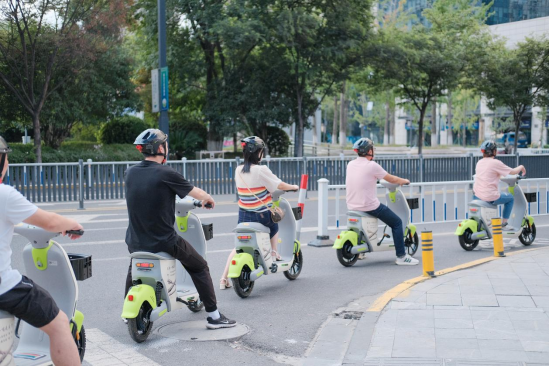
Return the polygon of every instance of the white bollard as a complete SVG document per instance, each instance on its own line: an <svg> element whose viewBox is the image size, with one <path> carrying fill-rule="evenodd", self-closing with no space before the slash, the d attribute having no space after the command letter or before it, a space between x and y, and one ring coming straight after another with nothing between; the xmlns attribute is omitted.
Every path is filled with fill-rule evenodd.
<svg viewBox="0 0 550 367"><path fill-rule="evenodd" d="M329 180L322 178L317 181L318 183L318 234L316 239L308 243L308 246L321 247L332 246L333 242L329 240L328 229L328 188Z"/></svg>

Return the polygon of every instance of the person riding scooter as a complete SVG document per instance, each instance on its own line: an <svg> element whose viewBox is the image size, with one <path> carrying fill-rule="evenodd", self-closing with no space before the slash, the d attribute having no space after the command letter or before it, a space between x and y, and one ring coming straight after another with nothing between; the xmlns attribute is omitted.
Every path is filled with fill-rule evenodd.
<svg viewBox="0 0 550 367"><path fill-rule="evenodd" d="M156 253L161 252L167 253L180 261L190 275L208 314L206 327L210 329L226 328L235 326L236 322L227 318L218 311L216 298L207 262L197 252L191 245L177 234L174 228L176 195L182 198L188 195L202 201L203 205L210 204L213 208L215 204L214 200L208 193L194 186L181 175L169 166L164 165L167 159L168 153L167 135L158 129L147 129L136 138L134 145L146 158L139 164L128 169L125 174L125 181L126 197L129 219L129 224L126 235L126 241L130 253L141 251ZM130 263L126 284L125 296L132 285L132 264Z"/></svg>
<svg viewBox="0 0 550 367"><path fill-rule="evenodd" d="M270 229L270 237L272 253L272 258L276 261L281 259L277 252L278 234L279 228L277 223L273 222L269 208L272 206L272 200L271 193L277 190L285 190L287 191L300 189L297 185L291 185L284 182L272 173L268 166L260 165L265 149L265 144L263 140L256 136L252 136L241 140L244 156L244 165L236 167L235 176L235 180L239 197L239 212L238 223L247 222L257 222L262 224ZM236 253L235 249L229 255L224 272L220 281L220 289L230 288L231 284L227 278L229 271L230 263Z"/></svg>
<svg viewBox="0 0 550 367"><path fill-rule="evenodd" d="M521 165L513 169L509 167L499 160L495 159L497 152L497 146L495 142L491 140L487 140L481 144L481 150L483 157L476 165L474 185L473 184L474 199L482 200L494 205L504 204L502 227L512 231L516 229L507 226L512 210L514 202L514 196L507 192L499 192L498 186L501 176L512 175L522 172L525 176L526 172L525 166Z"/></svg>
<svg viewBox="0 0 550 367"><path fill-rule="evenodd" d="M1 183L8 169L8 154L11 150L5 140L0 136L0 279L0 310L5 311L12 315L45 332L49 337L52 362L56 365L81 366L80 359L77 348L72 335L67 315L61 311L49 293L37 284L11 267L11 260L12 250L10 246L14 232L14 226L22 222L39 227L51 232L61 232L64 236L68 230L83 230L82 226L77 222L54 213L49 213L38 208L21 195L15 188ZM78 239L79 235L68 234L71 239Z"/></svg>
<svg viewBox="0 0 550 367"><path fill-rule="evenodd" d="M358 158L349 162L347 166L346 187L346 199L348 210L357 211L362 211L379 219L390 227L391 227L395 246L396 256L395 264L400 265L417 265L419 261L406 254L403 233L404 233L402 220L391 210L385 205L380 202L377 197L377 181L383 179L393 184L406 185L411 181L387 173L380 165L373 161L374 157L374 143L369 138L360 138L353 146L354 151L358 154Z"/></svg>

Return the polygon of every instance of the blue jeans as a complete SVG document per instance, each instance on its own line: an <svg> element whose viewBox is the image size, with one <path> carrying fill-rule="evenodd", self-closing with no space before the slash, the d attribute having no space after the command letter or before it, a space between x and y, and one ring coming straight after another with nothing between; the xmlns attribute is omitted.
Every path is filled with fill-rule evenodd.
<svg viewBox="0 0 550 367"><path fill-rule="evenodd" d="M379 219L387 225L391 227L394 241L395 249L397 257L405 256L404 233L403 224L401 219L392 211L385 204L381 204L377 209L370 211L366 211L366 213L375 217Z"/></svg>
<svg viewBox="0 0 550 367"><path fill-rule="evenodd" d="M248 211L239 209L238 223L245 222L257 222L269 228L270 230L270 238L273 238L278 232L278 223L273 222L270 211L258 212Z"/></svg>
<svg viewBox="0 0 550 367"><path fill-rule="evenodd" d="M514 198L512 194L505 192L501 192L500 194L500 198L494 201L488 202L489 203L495 205L499 205L503 204L504 206L503 214L502 214L504 219L509 219L511 214L514 202ZM477 200L481 200L481 199L474 195L474 199Z"/></svg>

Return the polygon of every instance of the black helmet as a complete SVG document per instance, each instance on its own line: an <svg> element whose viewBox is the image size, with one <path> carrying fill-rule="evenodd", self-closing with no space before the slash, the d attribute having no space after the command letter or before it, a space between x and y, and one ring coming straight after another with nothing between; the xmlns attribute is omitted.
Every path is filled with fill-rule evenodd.
<svg viewBox="0 0 550 367"><path fill-rule="evenodd" d="M134 144L139 151L144 154L149 155L165 155L160 153L159 152L159 147L164 144L167 140L167 135L159 129L147 129L140 134L136 139Z"/></svg>
<svg viewBox="0 0 550 367"><path fill-rule="evenodd" d="M0 136L0 154L7 153L13 152L12 151L7 143L4 138Z"/></svg>
<svg viewBox="0 0 550 367"><path fill-rule="evenodd" d="M241 144L243 149L243 152L253 153L261 149L265 149L265 144L263 140L256 136L251 136L245 138L241 140Z"/></svg>
<svg viewBox="0 0 550 367"><path fill-rule="evenodd" d="M497 152L497 147L496 143L492 140L487 140L483 142L481 146L481 152L486 155L489 156L495 156Z"/></svg>
<svg viewBox="0 0 550 367"><path fill-rule="evenodd" d="M354 143L353 148L356 153L360 156L372 156L372 153L369 153L374 149L374 145L373 141L367 138L361 138Z"/></svg>

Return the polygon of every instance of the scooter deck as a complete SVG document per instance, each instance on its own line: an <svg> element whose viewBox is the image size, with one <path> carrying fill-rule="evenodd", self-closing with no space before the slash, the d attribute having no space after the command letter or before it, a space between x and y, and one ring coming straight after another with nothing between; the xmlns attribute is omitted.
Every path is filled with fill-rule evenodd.
<svg viewBox="0 0 550 367"><path fill-rule="evenodd" d="M199 298L198 292L195 290L183 290L183 289L177 291L177 298L180 298L186 301L187 301L188 298L193 297L194 297L195 300Z"/></svg>
<svg viewBox="0 0 550 367"><path fill-rule="evenodd" d="M49 353L45 353L42 351L15 351L14 356L15 366L32 366L49 365L53 365Z"/></svg>

